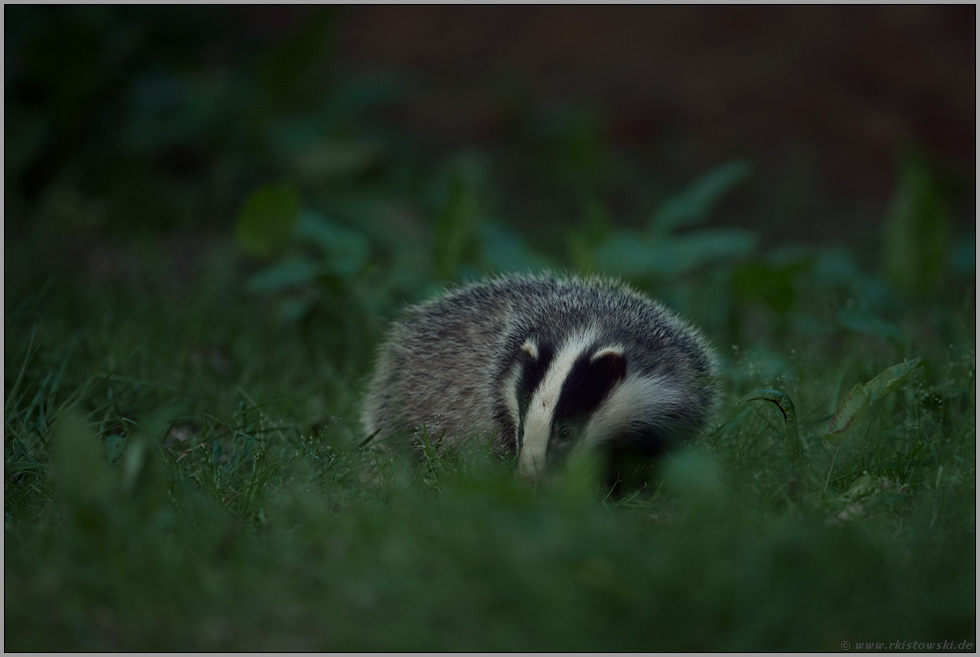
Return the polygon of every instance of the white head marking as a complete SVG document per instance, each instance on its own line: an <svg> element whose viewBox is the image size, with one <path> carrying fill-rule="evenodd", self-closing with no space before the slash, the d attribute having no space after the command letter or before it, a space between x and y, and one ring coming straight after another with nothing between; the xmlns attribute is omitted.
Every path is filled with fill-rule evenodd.
<svg viewBox="0 0 980 657"><path fill-rule="evenodd" d="M558 351L533 395L524 419L524 434L518 461L519 473L526 479L533 480L539 472L543 472L546 466L547 450L555 408L565 381L574 363L595 340L596 336L594 329L590 329L573 336L564 343Z"/></svg>

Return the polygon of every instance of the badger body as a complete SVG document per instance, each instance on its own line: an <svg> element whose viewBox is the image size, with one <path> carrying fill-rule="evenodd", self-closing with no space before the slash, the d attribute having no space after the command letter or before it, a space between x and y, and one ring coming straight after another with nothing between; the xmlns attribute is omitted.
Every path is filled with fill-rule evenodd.
<svg viewBox="0 0 980 657"><path fill-rule="evenodd" d="M525 479L535 480L560 467L574 452L599 449L610 459L610 485L621 475L615 471L624 456L649 460L699 433L709 420L717 399L715 354L700 332L651 299L622 283L601 277L516 276L495 278L458 287L437 298L408 308L390 329L379 350L376 369L363 404L363 429L378 441L401 435L417 445L422 431L448 445L467 439L487 439L495 449L517 455L518 470Z"/></svg>

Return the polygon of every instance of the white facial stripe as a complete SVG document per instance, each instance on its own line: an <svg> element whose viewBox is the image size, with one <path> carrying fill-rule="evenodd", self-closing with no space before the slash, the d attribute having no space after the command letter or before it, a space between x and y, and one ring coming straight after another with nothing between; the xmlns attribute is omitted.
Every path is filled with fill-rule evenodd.
<svg viewBox="0 0 980 657"><path fill-rule="evenodd" d="M513 419L515 430L519 423L519 410L518 401L516 397L516 389L521 373L520 363L515 363L512 367L503 384L504 398L510 417Z"/></svg>
<svg viewBox="0 0 980 657"><path fill-rule="evenodd" d="M571 338L560 348L533 395L525 417L523 443L519 457L519 469L524 478L533 478L535 473L544 469L547 449L553 415L565 380L576 360L595 340L595 331L588 330Z"/></svg>
<svg viewBox="0 0 980 657"><path fill-rule="evenodd" d="M583 449L590 449L614 434L633 425L639 425L637 418L643 418L642 426L656 425L659 420L663 420L672 412L683 408L684 398L679 389L669 383L665 376L645 377L631 375L615 388L605 403L600 406L590 420L586 428L584 439L579 447Z"/></svg>

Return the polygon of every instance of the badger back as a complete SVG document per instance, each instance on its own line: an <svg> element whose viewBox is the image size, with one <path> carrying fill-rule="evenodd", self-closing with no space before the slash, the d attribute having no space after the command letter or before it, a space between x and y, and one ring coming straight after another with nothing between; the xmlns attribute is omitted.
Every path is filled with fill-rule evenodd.
<svg viewBox="0 0 980 657"><path fill-rule="evenodd" d="M365 433L380 442L395 436L403 436L413 443L421 439L423 431L431 438L440 439L446 444L473 433L494 434L501 443L513 442L512 431L502 429L497 420L500 414L494 412L494 391L490 374L501 360L501 339L525 303L534 303L519 286L478 283L453 289L432 300L406 308L389 329L379 348L374 370L362 408L362 423Z"/></svg>

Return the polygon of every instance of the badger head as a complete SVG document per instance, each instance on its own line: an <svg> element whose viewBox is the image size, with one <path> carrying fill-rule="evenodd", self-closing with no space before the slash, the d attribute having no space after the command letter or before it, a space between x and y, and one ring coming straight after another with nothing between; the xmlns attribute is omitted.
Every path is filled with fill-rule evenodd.
<svg viewBox="0 0 980 657"><path fill-rule="evenodd" d="M511 411L515 421L519 473L525 480L536 481L562 466L571 456L581 451L604 447L611 450L632 449L653 455L664 450L671 417L676 417L681 406L681 396L678 389L663 375L643 375L630 365L627 349L620 343L605 343L597 339L594 333L584 332L557 346L531 336L523 343L510 382L512 386Z"/></svg>

